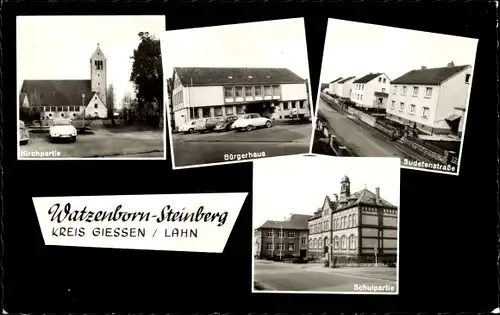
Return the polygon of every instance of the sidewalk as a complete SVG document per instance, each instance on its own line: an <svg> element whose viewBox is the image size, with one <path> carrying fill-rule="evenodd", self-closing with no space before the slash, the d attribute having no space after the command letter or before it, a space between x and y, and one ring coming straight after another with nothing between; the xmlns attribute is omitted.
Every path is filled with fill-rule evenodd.
<svg viewBox="0 0 500 315"><path fill-rule="evenodd" d="M315 271L322 272L341 274L357 276L380 280L395 281L397 280L397 268L381 267L355 267L335 268L331 268L316 266L311 266L313 267L307 268Z"/></svg>

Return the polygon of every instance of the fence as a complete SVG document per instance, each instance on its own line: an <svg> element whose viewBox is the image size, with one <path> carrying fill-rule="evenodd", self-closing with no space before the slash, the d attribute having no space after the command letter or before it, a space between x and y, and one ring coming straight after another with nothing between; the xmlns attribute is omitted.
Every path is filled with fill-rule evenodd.
<svg viewBox="0 0 500 315"><path fill-rule="evenodd" d="M316 126L315 138L321 138L319 139L315 140L327 146L332 150L335 156L347 156L354 157L357 155L350 150L344 145L342 140L338 136L334 134L334 130L330 127L327 121L322 116L321 112L318 111L318 116Z"/></svg>

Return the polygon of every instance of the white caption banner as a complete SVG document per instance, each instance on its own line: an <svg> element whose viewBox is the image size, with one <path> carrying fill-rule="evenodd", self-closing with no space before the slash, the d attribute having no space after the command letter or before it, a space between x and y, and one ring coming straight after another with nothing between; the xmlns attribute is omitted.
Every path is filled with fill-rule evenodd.
<svg viewBox="0 0 500 315"><path fill-rule="evenodd" d="M58 197L36 197L32 198L46 245L107 248L157 250L216 253L222 253L248 193L203 193L201 194L134 195Z"/></svg>

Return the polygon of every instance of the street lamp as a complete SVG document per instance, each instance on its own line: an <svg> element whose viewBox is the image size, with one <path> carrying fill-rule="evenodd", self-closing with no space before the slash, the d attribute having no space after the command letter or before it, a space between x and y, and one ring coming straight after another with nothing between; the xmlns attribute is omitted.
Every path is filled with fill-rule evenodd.
<svg viewBox="0 0 500 315"><path fill-rule="evenodd" d="M81 127L85 128L85 101L84 103L85 99L85 93L82 93L82 99L83 115L83 126Z"/></svg>

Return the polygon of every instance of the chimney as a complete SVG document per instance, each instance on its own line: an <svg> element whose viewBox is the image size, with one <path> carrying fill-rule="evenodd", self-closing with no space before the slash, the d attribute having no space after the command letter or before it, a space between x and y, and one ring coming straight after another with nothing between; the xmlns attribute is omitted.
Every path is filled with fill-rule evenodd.
<svg viewBox="0 0 500 315"><path fill-rule="evenodd" d="M376 202L379 203L380 201L380 189L378 186L376 189L375 187L376 193Z"/></svg>
<svg viewBox="0 0 500 315"><path fill-rule="evenodd" d="M332 201L338 202L338 195L337 194L333 194L333 198L334 200Z"/></svg>
<svg viewBox="0 0 500 315"><path fill-rule="evenodd" d="M428 68L425 66L421 66L421 70L425 70Z"/></svg>
<svg viewBox="0 0 500 315"><path fill-rule="evenodd" d="M454 62L452 61L449 63L448 63L447 67L453 67L454 66Z"/></svg>

